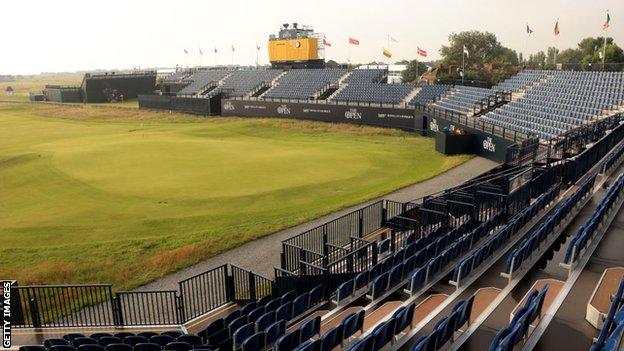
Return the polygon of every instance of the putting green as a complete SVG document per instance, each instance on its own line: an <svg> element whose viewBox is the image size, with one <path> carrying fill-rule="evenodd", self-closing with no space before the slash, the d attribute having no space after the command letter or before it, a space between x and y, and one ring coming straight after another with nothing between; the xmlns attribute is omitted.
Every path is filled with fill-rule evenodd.
<svg viewBox="0 0 624 351"><path fill-rule="evenodd" d="M0 105L0 225L2 278L17 279L21 284L110 282L118 289L129 289L253 239L434 176L467 160L467 156L445 157L433 150L433 140L398 131L320 123L272 119L203 118L126 109L29 105L25 104Z"/></svg>

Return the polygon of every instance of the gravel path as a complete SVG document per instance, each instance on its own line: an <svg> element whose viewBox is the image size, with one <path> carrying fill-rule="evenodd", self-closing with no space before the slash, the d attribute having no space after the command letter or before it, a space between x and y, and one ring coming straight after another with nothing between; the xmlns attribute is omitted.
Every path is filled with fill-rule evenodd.
<svg viewBox="0 0 624 351"><path fill-rule="evenodd" d="M465 181L491 169L497 166L495 162L479 157L475 157L467 162L429 180L403 188L376 199L341 210L300 225L282 230L278 232L250 242L169 275L136 289L136 291L157 290L177 290L179 281L221 265L229 263L248 269L273 279L273 267L280 264L281 241L341 216L346 213L370 203L383 199L405 202L423 197L430 194L458 185Z"/></svg>

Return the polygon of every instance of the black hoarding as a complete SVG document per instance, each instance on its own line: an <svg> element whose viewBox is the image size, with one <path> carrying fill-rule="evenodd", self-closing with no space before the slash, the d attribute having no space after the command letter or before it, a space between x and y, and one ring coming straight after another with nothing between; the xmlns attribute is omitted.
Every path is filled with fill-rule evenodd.
<svg viewBox="0 0 624 351"><path fill-rule="evenodd" d="M368 106L352 106L328 104L292 102L257 101L224 99L221 106L221 115L226 116L253 117L271 117L294 118L339 123L349 123L383 127L396 128L411 131L422 131L422 118L420 114L417 115L414 109L376 107Z"/></svg>
<svg viewBox="0 0 624 351"><path fill-rule="evenodd" d="M478 155L492 160L498 162L503 163L507 162L509 147L515 145L516 142L476 129L455 123L442 118L426 116L424 119L426 124L427 134L434 137L437 132L441 132L445 129L451 130L458 128L463 130L470 134L474 134L473 145L473 152Z"/></svg>

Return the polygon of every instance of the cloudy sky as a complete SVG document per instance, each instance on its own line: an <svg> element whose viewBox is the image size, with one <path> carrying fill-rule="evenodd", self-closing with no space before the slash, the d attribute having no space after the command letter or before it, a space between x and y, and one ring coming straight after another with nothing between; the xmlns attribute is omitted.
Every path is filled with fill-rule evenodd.
<svg viewBox="0 0 624 351"><path fill-rule="evenodd" d="M256 44L260 44L259 63L267 63L266 42L270 33L276 33L282 23L295 22L314 26L317 32L324 33L333 46L326 51L326 59L346 61L348 36L360 39L361 46L351 49L352 62L367 62L382 59L382 47L387 46L388 34L399 42L389 45L396 60L415 58L417 46L427 50L431 59L439 58L438 49L448 42L448 34L468 30L486 30L495 33L503 44L520 52L533 52L555 45L561 49L575 46L583 37L603 35L601 26L609 9L613 26L606 32L624 47L624 0L513 0L462 0L389 0L383 1L361 0L320 0L308 1L249 0L205 1L177 0L108 0L102 1L32 0L27 1L2 1L0 12L3 30L0 42L0 74L24 74L99 69L115 69L139 67L172 67L177 65L215 64L214 48L219 49L215 60L220 64L254 64L256 59ZM555 39L553 29L557 17L560 22L561 34ZM534 32L528 39L525 30L527 21ZM230 48L233 44L237 50L232 57Z"/></svg>

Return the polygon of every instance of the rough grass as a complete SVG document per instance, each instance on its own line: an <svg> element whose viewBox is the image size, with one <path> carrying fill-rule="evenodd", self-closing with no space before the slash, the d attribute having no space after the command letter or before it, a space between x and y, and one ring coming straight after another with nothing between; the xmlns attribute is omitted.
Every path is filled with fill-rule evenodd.
<svg viewBox="0 0 624 351"><path fill-rule="evenodd" d="M21 284L78 283L112 282L116 289L130 289L251 240L432 177L466 161L470 156L446 157L434 151L434 140L395 130L278 119L207 118L130 109L125 109L0 103L0 212L0 264L3 278L17 279Z"/></svg>

